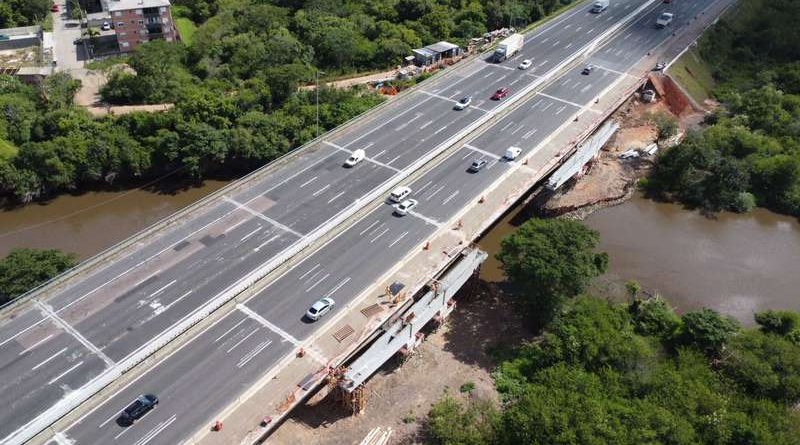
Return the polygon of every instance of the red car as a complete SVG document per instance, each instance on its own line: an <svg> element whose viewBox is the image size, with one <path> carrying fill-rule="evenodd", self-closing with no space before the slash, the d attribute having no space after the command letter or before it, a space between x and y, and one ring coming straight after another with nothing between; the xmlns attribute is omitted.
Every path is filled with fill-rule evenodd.
<svg viewBox="0 0 800 445"><path fill-rule="evenodd" d="M500 100L506 97L509 93L509 89L507 88L501 88L496 91L491 98L493 100Z"/></svg>
<svg viewBox="0 0 800 445"><path fill-rule="evenodd" d="M56 4L52 4L51 8L50 9L51 12L58 12L59 10L59 6Z"/></svg>

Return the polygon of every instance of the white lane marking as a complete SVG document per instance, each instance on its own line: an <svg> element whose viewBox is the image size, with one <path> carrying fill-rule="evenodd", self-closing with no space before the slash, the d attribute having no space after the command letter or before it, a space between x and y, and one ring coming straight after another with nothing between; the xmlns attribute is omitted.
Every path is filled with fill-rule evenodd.
<svg viewBox="0 0 800 445"><path fill-rule="evenodd" d="M319 284L330 276L330 273L327 273L321 278L315 282L310 287L306 289L306 292L310 292L312 290Z"/></svg>
<svg viewBox="0 0 800 445"><path fill-rule="evenodd" d="M534 129L530 131L529 131L522 136L522 139L526 140L528 139L538 131L538 129Z"/></svg>
<svg viewBox="0 0 800 445"><path fill-rule="evenodd" d="M413 211L412 211L408 214L422 220L427 223L435 226L440 228L443 224L440 222L432 218L423 215Z"/></svg>
<svg viewBox="0 0 800 445"><path fill-rule="evenodd" d="M537 93L537 94L550 99L554 100L574 106L583 109L590 111L596 114L600 114L601 113L587 106L581 105L574 102L569 101L553 96L540 92L541 93Z"/></svg>
<svg viewBox="0 0 800 445"><path fill-rule="evenodd" d="M43 315L49 318L62 329L70 334L88 349L104 361L108 367L114 366L115 363L104 353L64 320L53 311L52 307L44 303L37 299L34 299L34 304L38 306Z"/></svg>
<svg viewBox="0 0 800 445"><path fill-rule="evenodd" d="M293 336L271 323L248 307L241 303L238 303L236 307L251 318L258 322L268 329L272 331L291 343L295 346L299 346L301 342Z"/></svg>
<svg viewBox="0 0 800 445"><path fill-rule="evenodd" d="M279 235L275 235L270 238L255 248L254 249L255 252L258 252L262 248L276 239L280 237Z"/></svg>
<svg viewBox="0 0 800 445"><path fill-rule="evenodd" d="M244 337L242 338L226 351L226 353L230 353L231 352L250 337L251 336L261 329L261 327L257 326L251 331L251 332Z"/></svg>
<svg viewBox="0 0 800 445"><path fill-rule="evenodd" d="M550 60L546 59L545 60L539 63L536 67L538 68L546 64L546 63Z"/></svg>
<svg viewBox="0 0 800 445"><path fill-rule="evenodd" d="M560 40L556 40L558 41L554 42L552 46L558 46L559 43L560 45Z"/></svg>
<svg viewBox="0 0 800 445"><path fill-rule="evenodd" d="M491 72L488 73L484 76L482 77L485 79L490 77L494 74Z"/></svg>
<svg viewBox="0 0 800 445"><path fill-rule="evenodd" d="M391 243L387 246L389 247L392 247L404 238L409 232L407 231L405 231L397 238Z"/></svg>
<svg viewBox="0 0 800 445"><path fill-rule="evenodd" d="M161 271L161 269L159 269L154 272L143 279L135 283L134 288L153 278L158 275Z"/></svg>
<svg viewBox="0 0 800 445"><path fill-rule="evenodd" d="M56 358L63 353L69 348L65 347L59 351L55 353L46 359L30 369L33 371L35 371L42 366Z"/></svg>
<svg viewBox="0 0 800 445"><path fill-rule="evenodd" d="M182 300L193 292L194 291L190 290L167 305L165 306L160 306L154 310L156 316L168 310L173 306Z"/></svg>
<svg viewBox="0 0 800 445"><path fill-rule="evenodd" d="M587 34L591 34L594 30L596 28L592 28L588 30L587 33Z"/></svg>
<svg viewBox="0 0 800 445"><path fill-rule="evenodd" d="M372 239L371 238L370 243L373 243L385 234L391 229L387 228L381 232Z"/></svg>
<svg viewBox="0 0 800 445"><path fill-rule="evenodd" d="M522 77L518 78L511 82L510 85L512 86L519 82L519 81L523 79L521 78Z"/></svg>
<svg viewBox="0 0 800 445"><path fill-rule="evenodd" d="M543 39L539 42L542 43L546 43L550 38L551 37L547 37Z"/></svg>
<svg viewBox="0 0 800 445"><path fill-rule="evenodd" d="M521 124L511 132L512 135L517 133L519 131L524 128L524 124Z"/></svg>
<svg viewBox="0 0 800 445"><path fill-rule="evenodd" d="M487 65L493 67L508 70L514 71L515 69L516 68L509 67L499 64L488 62L487 61ZM489 77L488 75L486 76L484 76L484 78Z"/></svg>
<svg viewBox="0 0 800 445"><path fill-rule="evenodd" d="M442 205L445 205L459 194L460 192L461 191L457 190L449 196L444 200L443 199Z"/></svg>
<svg viewBox="0 0 800 445"><path fill-rule="evenodd" d="M511 121L506 124L506 125L502 127L500 131L502 132L506 130L509 127L515 123L512 121Z"/></svg>
<svg viewBox="0 0 800 445"><path fill-rule="evenodd" d="M378 161L373 158L369 157L365 157L364 159L376 165L390 169L396 172L400 172L400 170ZM344 152L351 154L353 153L353 151L328 141L323 141L323 143Z"/></svg>
<svg viewBox="0 0 800 445"><path fill-rule="evenodd" d="M443 131L448 127L446 126L444 126L440 128L433 133L434 135L439 133Z"/></svg>
<svg viewBox="0 0 800 445"><path fill-rule="evenodd" d="M464 144L464 147L477 152L494 159L498 161L501 157L492 153L476 147L469 144Z"/></svg>
<svg viewBox="0 0 800 445"><path fill-rule="evenodd" d="M546 111L548 109L552 106L553 106L553 104L552 102L549 102L543 107L542 111Z"/></svg>
<svg viewBox="0 0 800 445"><path fill-rule="evenodd" d="M383 150L372 156L373 160L374 159L380 156L386 152L386 149Z"/></svg>
<svg viewBox="0 0 800 445"><path fill-rule="evenodd" d="M380 222L381 221L376 220L371 224L359 233L359 236L363 235L368 231L374 226ZM315 268L320 265L318 263L315 267Z"/></svg>
<svg viewBox="0 0 800 445"><path fill-rule="evenodd" d="M574 44L571 42L569 43L565 46L565 49L568 49Z"/></svg>
<svg viewBox="0 0 800 445"><path fill-rule="evenodd" d="M435 121L431 120L429 120L421 126L418 128L423 129L424 129Z"/></svg>
<svg viewBox="0 0 800 445"><path fill-rule="evenodd" d="M566 105L561 105L563 106L559 107L555 114L556 115L558 115L566 109Z"/></svg>
<svg viewBox="0 0 800 445"><path fill-rule="evenodd" d="M237 364L238 369L244 366L249 362L257 355L269 346L272 342L272 340L266 340L257 346L247 354L241 358Z"/></svg>
<svg viewBox="0 0 800 445"><path fill-rule="evenodd" d="M329 188L330 188L331 184L327 184L312 194L313 197L315 197L321 194Z"/></svg>
<svg viewBox="0 0 800 445"><path fill-rule="evenodd" d="M363 150L366 150L374 145L374 142L371 142L366 145L367 146L362 147Z"/></svg>
<svg viewBox="0 0 800 445"><path fill-rule="evenodd" d="M144 436L137 441L134 445L145 445L148 443L159 434L169 426L176 420L176 415L172 415L169 419L159 424Z"/></svg>
<svg viewBox="0 0 800 445"><path fill-rule="evenodd" d="M598 68L602 70L620 75L628 77L636 77L624 72L616 70L600 65L594 65Z"/></svg>
<svg viewBox="0 0 800 445"><path fill-rule="evenodd" d="M213 343L216 343L221 339L227 335L242 324L243 323L249 319L246 316L232 327L227 330L213 341Z"/></svg>
<svg viewBox="0 0 800 445"><path fill-rule="evenodd" d="M54 334L50 334L27 348L23 349L18 355L23 355L28 352L34 349L54 336Z"/></svg>
<svg viewBox="0 0 800 445"><path fill-rule="evenodd" d="M48 386L51 385L65 376L76 369L84 363L85 362L81 360L76 364L49 381L47 383Z"/></svg>
<svg viewBox="0 0 800 445"><path fill-rule="evenodd" d="M172 280L172 281L162 287L151 294L150 295L151 298L156 296L161 293L169 287L177 282L177 280Z"/></svg>
<svg viewBox="0 0 800 445"><path fill-rule="evenodd" d="M388 165L392 164L394 162L401 157L401 155L397 155L397 156L386 163Z"/></svg>
<svg viewBox="0 0 800 445"><path fill-rule="evenodd" d="M426 200L430 200L431 199L437 194L442 191L445 187L445 185L441 185L441 186L427 197Z"/></svg>
<svg viewBox="0 0 800 445"><path fill-rule="evenodd" d="M394 114L391 118L386 120L383 124L379 125L375 125L371 130L365 132L346 144L344 144L344 148L368 136L376 131L383 129L383 127L389 124L398 118L413 110L427 102L430 98L425 98L422 100L420 100L403 111L399 113Z"/></svg>
<svg viewBox="0 0 800 445"><path fill-rule="evenodd" d="M334 196L330 199L327 202L328 205L346 193L346 191L343 191L338 194Z"/></svg>
<svg viewBox="0 0 800 445"><path fill-rule="evenodd" d="M223 199L235 205L240 209L245 211L261 219L282 230L293 234L299 238L305 238L305 235L302 234L281 223L258 212L250 208L245 204L237 201L227 196L224 196Z"/></svg>
<svg viewBox="0 0 800 445"><path fill-rule="evenodd" d="M347 277L340 282L340 283L335 286L328 292L323 296L327 298L331 296L338 290L347 283L351 280L351 277Z"/></svg>
<svg viewBox="0 0 800 445"><path fill-rule="evenodd" d="M592 85L590 82L589 84L588 84L582 88L581 88L580 92L583 93L590 89Z"/></svg>
<svg viewBox="0 0 800 445"><path fill-rule="evenodd" d="M240 239L241 243L254 235L261 230L262 230L263 226L259 226L259 227L250 232Z"/></svg>
<svg viewBox="0 0 800 445"><path fill-rule="evenodd" d="M300 188L302 188L306 186L317 179L318 179L318 176L315 176L310 179L302 183L299 187Z"/></svg>
<svg viewBox="0 0 800 445"><path fill-rule="evenodd" d="M575 32L576 32L580 31L583 27L582 26L578 26L575 30Z"/></svg>
<svg viewBox="0 0 800 445"><path fill-rule="evenodd" d="M226 234L245 223L249 221L249 219L244 219L233 225L225 229L226 230L222 233L226 233Z"/></svg>
<svg viewBox="0 0 800 445"><path fill-rule="evenodd" d="M316 272L308 278L307 282L309 282L319 275L321 272L322 274L322 270L320 270Z"/></svg>
<svg viewBox="0 0 800 445"><path fill-rule="evenodd" d="M395 131L401 131L414 121L423 115L422 113L416 113L416 115L411 119L395 128Z"/></svg>
<svg viewBox="0 0 800 445"><path fill-rule="evenodd" d="M433 180L429 181L425 184L416 190L416 193L422 193L427 187L431 185L433 181L431 181Z"/></svg>

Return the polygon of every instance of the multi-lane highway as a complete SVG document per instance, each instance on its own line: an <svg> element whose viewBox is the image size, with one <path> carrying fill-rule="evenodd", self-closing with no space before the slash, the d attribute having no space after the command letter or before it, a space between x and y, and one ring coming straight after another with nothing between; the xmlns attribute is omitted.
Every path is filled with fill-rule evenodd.
<svg viewBox="0 0 800 445"><path fill-rule="evenodd" d="M128 362L160 336L199 313L212 302L229 293L249 273L282 263L281 253L307 245L338 216L365 204L364 197L394 178L404 176L428 156L442 148L449 140L492 116L505 101L488 100L497 86L509 86L513 93L523 90L640 6L645 0L620 0L604 14L592 15L581 6L527 37L527 43L519 58L497 66L481 60L471 61L341 131L333 133L309 147L291 161L251 179L168 228L139 241L89 273L77 277L6 315L0 327L0 402L11 409L0 411L0 437L8 438L71 392L81 393L97 377ZM351 170L341 167L350 150L365 148L368 159ZM326 292L340 284L339 292L351 291L361 284L344 280L339 283L322 282L312 290ZM462 112L453 112L453 99L468 94L475 96L472 106ZM528 72L514 69L520 58L534 58L534 65ZM283 311L302 314L305 301Z"/></svg>
<svg viewBox="0 0 800 445"><path fill-rule="evenodd" d="M520 91L641 4L642 0L615 1L605 13L594 16L582 6L528 37L522 57L496 66L479 59L428 85L401 102L402 106L386 108L375 118L322 141L300 161L239 192L180 228L183 233L169 234L142 247L141 265L108 266L119 274L134 267L111 284L93 292L99 282L47 301L52 310L34 307L3 327L3 334L23 330L47 315L27 342L18 338L32 335L30 331L10 341L15 356L4 349L0 358L20 384L35 391L57 393L80 386L87 370L102 370L205 302L241 275L304 236L348 203L412 163L432 147L499 105L487 98L500 86ZM598 67L589 75L581 75L580 68L566 72L409 185L420 204L410 216L396 217L388 204L378 206L247 301L57 436L57 440L80 444L105 443L178 443L209 421L211 416L238 396L319 326L301 320L306 307L323 295L335 298L339 307L347 304L494 182L515 165L499 159L509 146L521 147L525 156L620 78L627 69L678 29L680 18L694 16L714 0L654 4L586 60ZM157 393L162 401L158 409L128 429L115 424L120 410L140 393ZM668 8L678 16L675 30L656 30L653 25L656 16ZM364 148L369 159L352 169L341 168L347 150ZM453 99L472 94L474 104L465 111L453 111ZM468 163L477 158L488 159L489 165L479 173L467 173ZM534 58L534 68L525 72L515 68L521 58ZM53 322L62 318L78 332L60 332ZM81 374L70 367L85 367Z"/></svg>

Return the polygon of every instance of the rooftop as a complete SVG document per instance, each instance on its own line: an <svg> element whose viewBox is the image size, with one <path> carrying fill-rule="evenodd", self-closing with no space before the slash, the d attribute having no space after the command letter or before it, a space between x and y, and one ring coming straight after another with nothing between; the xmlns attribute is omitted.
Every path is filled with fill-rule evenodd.
<svg viewBox="0 0 800 445"><path fill-rule="evenodd" d="M170 6L170 0L106 0L105 2L108 6L108 11L111 12L121 10L126 10L155 7Z"/></svg>

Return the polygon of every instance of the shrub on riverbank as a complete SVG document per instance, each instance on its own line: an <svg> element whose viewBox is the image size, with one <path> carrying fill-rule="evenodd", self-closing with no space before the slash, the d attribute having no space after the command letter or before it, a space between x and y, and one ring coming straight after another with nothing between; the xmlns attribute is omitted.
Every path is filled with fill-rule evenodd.
<svg viewBox="0 0 800 445"><path fill-rule="evenodd" d="M54 249L44 250L23 248L12 250L6 257L0 260L0 305L7 302L45 282L77 264L77 258L73 255L64 253Z"/></svg>

